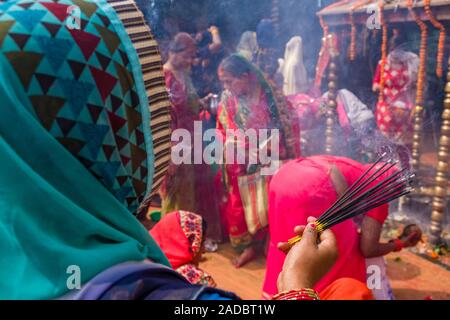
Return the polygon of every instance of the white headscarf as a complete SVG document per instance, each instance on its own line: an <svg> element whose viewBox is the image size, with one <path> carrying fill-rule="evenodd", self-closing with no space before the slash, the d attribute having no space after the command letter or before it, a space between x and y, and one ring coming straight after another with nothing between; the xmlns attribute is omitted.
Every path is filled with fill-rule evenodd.
<svg viewBox="0 0 450 320"><path fill-rule="evenodd" d="M302 38L299 36L295 36L287 43L285 51L285 58L279 60L280 66L279 72L282 74L284 80L283 89L283 93L286 95L293 95L306 92L308 89L308 81L307 72L304 66L303 61L303 51Z"/></svg>
<svg viewBox="0 0 450 320"><path fill-rule="evenodd" d="M254 60L255 55L258 50L258 46L257 41L256 32L250 31L245 31L242 35L236 49L237 53L238 53L245 57L247 60L252 61Z"/></svg>

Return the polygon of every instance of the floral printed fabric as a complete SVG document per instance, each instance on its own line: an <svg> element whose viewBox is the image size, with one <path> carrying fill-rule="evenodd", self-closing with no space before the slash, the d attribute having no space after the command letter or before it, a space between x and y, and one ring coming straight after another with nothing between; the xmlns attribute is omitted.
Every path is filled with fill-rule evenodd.
<svg viewBox="0 0 450 320"><path fill-rule="evenodd" d="M186 236L190 244L190 250L193 255L195 255L200 252L201 248L203 235L202 224L202 220L201 216L195 214L190 212L180 210L179 215L181 227Z"/></svg>
<svg viewBox="0 0 450 320"><path fill-rule="evenodd" d="M190 283L194 284L203 285L211 287L215 287L217 286L213 278L207 273L201 269L192 264L187 264L178 268L176 271L185 277Z"/></svg>

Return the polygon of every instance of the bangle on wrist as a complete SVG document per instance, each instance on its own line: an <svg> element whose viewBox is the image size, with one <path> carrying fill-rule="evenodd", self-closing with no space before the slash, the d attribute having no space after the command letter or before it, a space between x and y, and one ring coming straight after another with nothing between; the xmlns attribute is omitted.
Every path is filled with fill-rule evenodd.
<svg viewBox="0 0 450 320"><path fill-rule="evenodd" d="M272 297L272 300L319 300L318 294L315 290L307 288L301 288L303 289L291 290L282 292L277 294Z"/></svg>

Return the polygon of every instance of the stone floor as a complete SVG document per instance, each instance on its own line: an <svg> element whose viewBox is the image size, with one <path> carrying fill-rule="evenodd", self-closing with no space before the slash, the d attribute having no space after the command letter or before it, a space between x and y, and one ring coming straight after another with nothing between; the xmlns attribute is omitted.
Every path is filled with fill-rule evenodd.
<svg viewBox="0 0 450 320"><path fill-rule="evenodd" d="M386 258L388 267L388 273L395 296L399 300L422 300L430 297L435 300L446 300L450 299L450 272L445 269L414 254L406 250L401 252L389 254ZM213 276L217 283L219 288L232 291L238 294L242 299L260 299L262 284L264 279L265 265L265 257L260 257L252 262L240 269L235 269L230 260L234 254L229 244L224 244L219 246L219 250L215 253L207 253L204 260L201 264L202 268Z"/></svg>

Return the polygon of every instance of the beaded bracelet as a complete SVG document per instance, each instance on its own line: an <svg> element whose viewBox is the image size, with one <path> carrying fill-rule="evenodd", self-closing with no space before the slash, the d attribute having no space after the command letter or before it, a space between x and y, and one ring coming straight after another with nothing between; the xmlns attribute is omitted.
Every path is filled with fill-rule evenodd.
<svg viewBox="0 0 450 320"><path fill-rule="evenodd" d="M307 288L302 288L304 289L291 290L282 292L277 294L272 297L272 300L319 300L318 294L315 290Z"/></svg>

